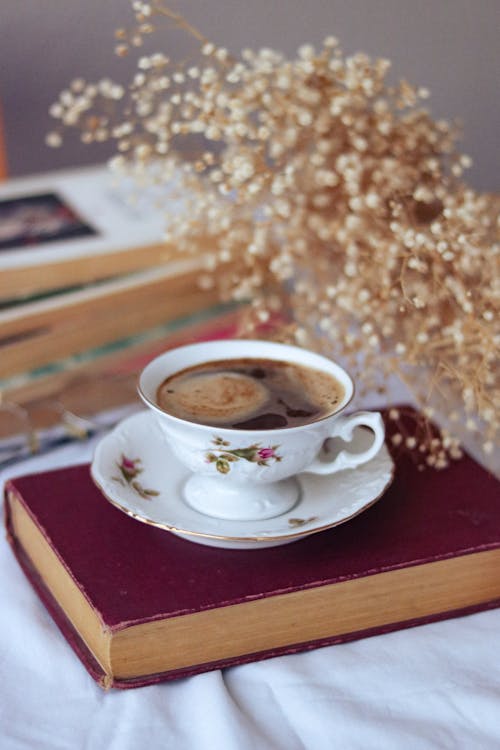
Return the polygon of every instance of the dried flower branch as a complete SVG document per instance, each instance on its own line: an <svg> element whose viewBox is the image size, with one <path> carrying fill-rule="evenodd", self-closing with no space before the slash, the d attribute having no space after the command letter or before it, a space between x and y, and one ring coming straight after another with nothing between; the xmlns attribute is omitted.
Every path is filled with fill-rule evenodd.
<svg viewBox="0 0 500 750"><path fill-rule="evenodd" d="M164 184L180 176L191 203L185 213L168 217L166 237L187 254L210 242L218 249L200 284L218 286L222 298L251 299L252 316L245 321L247 331L279 309L286 309L292 321L285 334L299 343L343 360L366 390L382 390L393 375L403 379L428 417L436 408L447 413L451 423L461 420L456 404L464 410L466 429L482 431L484 452L490 452L498 436L500 396L497 356L500 337L496 321L500 298L498 205L492 197L478 194L459 179L472 160L456 151L457 130L442 120L435 121L419 104L429 93L404 81L392 86L386 82L390 63L360 54L344 56L335 38L328 36L320 50L304 44L292 60L272 50L244 50L236 60L160 2L132 2L137 22L132 30L119 29L117 55L127 54L165 19L193 35L200 47L199 61L174 65L162 52L140 57L128 89L104 79L95 85L76 79L49 111L64 126L78 129L83 142L114 140L117 153L110 165L120 175L134 176L140 183ZM439 468L460 454L457 441L446 431L437 436L422 422L407 436L401 431L392 440L415 452L429 465ZM61 143L61 131L55 130L46 138L51 146ZM190 149L178 156L188 138Z"/></svg>

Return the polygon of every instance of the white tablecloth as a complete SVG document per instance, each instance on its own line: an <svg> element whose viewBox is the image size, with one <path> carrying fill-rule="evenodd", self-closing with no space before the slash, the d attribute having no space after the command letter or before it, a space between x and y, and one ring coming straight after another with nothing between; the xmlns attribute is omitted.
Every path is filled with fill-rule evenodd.
<svg viewBox="0 0 500 750"><path fill-rule="evenodd" d="M475 750L500 749L500 609L295 655L286 656L139 689L104 692L90 678L32 590L4 539L0 546L0 588L2 595L0 618L0 750L127 750L171 748L175 750L335 750L418 750L432 748ZM18 464L0 474L1 485L10 476L91 460L94 442L74 444Z"/></svg>

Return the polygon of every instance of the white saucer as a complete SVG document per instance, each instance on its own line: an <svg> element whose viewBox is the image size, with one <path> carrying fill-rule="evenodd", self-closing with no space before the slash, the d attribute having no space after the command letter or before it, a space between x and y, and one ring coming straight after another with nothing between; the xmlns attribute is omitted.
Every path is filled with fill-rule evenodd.
<svg viewBox="0 0 500 750"><path fill-rule="evenodd" d="M257 549L285 544L340 524L359 514L380 498L392 481L394 465L386 446L369 462L358 468L339 472L329 476L321 476L303 473L298 478L301 488L300 499L292 510L274 518L257 521L228 521L205 515L191 508L182 498L181 489L190 473L173 455L159 430L153 413L145 411L126 418L97 445L91 468L92 478L107 500L133 518L169 531L187 540L211 546L228 548ZM353 441L359 443L358 450L362 449L366 431L358 430Z"/></svg>

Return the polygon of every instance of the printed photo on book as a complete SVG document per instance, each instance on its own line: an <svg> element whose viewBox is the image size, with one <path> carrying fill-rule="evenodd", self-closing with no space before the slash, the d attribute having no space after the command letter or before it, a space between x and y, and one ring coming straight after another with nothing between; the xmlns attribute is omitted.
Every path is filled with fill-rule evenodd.
<svg viewBox="0 0 500 750"><path fill-rule="evenodd" d="M18 247L35 246L50 242L97 235L98 231L81 217L61 196L54 192L44 192L0 201L0 250L12 249Z"/></svg>

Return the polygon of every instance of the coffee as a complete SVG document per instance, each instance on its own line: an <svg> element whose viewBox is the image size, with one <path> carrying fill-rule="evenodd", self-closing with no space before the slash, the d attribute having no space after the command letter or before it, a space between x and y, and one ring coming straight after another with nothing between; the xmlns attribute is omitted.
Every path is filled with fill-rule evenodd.
<svg viewBox="0 0 500 750"><path fill-rule="evenodd" d="M228 428L258 430L300 426L319 420L334 412L343 399L344 389L341 383L331 374L302 365L284 361L256 358L239 358L207 362L184 369L166 378L157 390L157 404L168 414L191 422Z"/></svg>

